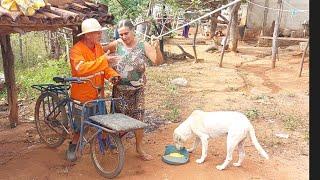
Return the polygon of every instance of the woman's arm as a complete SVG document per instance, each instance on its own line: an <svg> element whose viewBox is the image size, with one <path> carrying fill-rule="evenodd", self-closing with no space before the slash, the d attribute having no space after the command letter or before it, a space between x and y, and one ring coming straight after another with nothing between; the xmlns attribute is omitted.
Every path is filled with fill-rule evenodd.
<svg viewBox="0 0 320 180"><path fill-rule="evenodd" d="M111 42L106 45L102 46L104 51L107 56L111 53L117 52L116 51L117 45L117 40L115 40ZM110 58L109 56L108 61L108 63L112 65L113 64L117 62L119 60L116 58Z"/></svg>
<svg viewBox="0 0 320 180"><path fill-rule="evenodd" d="M117 41L118 40L115 40L111 42L106 45L102 46L104 51L106 52L110 51L108 52L113 53L116 51Z"/></svg>
<svg viewBox="0 0 320 180"><path fill-rule="evenodd" d="M159 41L155 41L157 42L154 42L152 46L147 42L144 42L145 51L146 55L155 65L159 65L163 63L164 60L163 57L161 50L160 51Z"/></svg>

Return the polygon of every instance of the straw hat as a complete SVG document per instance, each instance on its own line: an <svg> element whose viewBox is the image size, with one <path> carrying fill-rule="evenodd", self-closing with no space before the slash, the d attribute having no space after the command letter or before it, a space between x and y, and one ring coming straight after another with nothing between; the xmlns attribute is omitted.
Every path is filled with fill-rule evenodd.
<svg viewBox="0 0 320 180"><path fill-rule="evenodd" d="M102 27L98 21L96 19L92 18L87 18L89 19L86 19L82 22L81 27L82 32L77 35L78 36L80 36L86 33L93 32L102 31L107 29L107 27Z"/></svg>

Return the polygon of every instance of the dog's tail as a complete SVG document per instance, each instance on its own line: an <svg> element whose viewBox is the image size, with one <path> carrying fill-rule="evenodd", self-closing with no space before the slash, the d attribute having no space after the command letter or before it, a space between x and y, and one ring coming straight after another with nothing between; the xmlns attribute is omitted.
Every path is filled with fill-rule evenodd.
<svg viewBox="0 0 320 180"><path fill-rule="evenodd" d="M255 147L258 151L260 155L267 159L269 159L269 156L268 155L261 146L258 142L257 138L256 138L254 129L252 125L250 123L249 129L249 133L251 140Z"/></svg>

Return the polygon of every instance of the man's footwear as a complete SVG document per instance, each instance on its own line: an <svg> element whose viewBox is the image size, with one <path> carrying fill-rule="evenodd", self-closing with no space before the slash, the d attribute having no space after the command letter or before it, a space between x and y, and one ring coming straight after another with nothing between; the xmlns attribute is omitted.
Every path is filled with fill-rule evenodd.
<svg viewBox="0 0 320 180"><path fill-rule="evenodd" d="M72 144L72 141L71 143L70 141L69 146L66 152L66 156L67 160L71 161L73 161L71 162L76 161L77 157L76 156L76 148L77 144Z"/></svg>

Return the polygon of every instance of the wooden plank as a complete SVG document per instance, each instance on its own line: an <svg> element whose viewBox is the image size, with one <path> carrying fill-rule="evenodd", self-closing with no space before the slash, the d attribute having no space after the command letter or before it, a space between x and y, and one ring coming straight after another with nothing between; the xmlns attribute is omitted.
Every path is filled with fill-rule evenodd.
<svg viewBox="0 0 320 180"><path fill-rule="evenodd" d="M76 3L72 3L70 4L69 4L68 8L71 8L75 10L83 13L87 13L90 12L90 8L87 7Z"/></svg>
<svg viewBox="0 0 320 180"><path fill-rule="evenodd" d="M97 10L99 6L96 4L86 1L84 1L84 4L94 10Z"/></svg>
<svg viewBox="0 0 320 180"><path fill-rule="evenodd" d="M15 82L14 63L14 58L11 46L10 39L10 35L1 35L0 38L1 49L2 53L3 65L4 72L6 85L7 89L7 97L9 108L9 115L10 127L13 128L17 126L18 124L18 111L17 94L17 90Z"/></svg>
<svg viewBox="0 0 320 180"><path fill-rule="evenodd" d="M302 73L303 66L305 55L309 45L309 40L311 39L308 39L306 46L304 50L302 58L300 64L299 77L301 77L301 73Z"/></svg>
<svg viewBox="0 0 320 180"><path fill-rule="evenodd" d="M299 38L285 37L279 37L276 39L281 40L296 41L300 41L307 42L308 40L308 38ZM273 39L273 37L265 36L261 36L258 38L265 39L271 39L269 40Z"/></svg>

